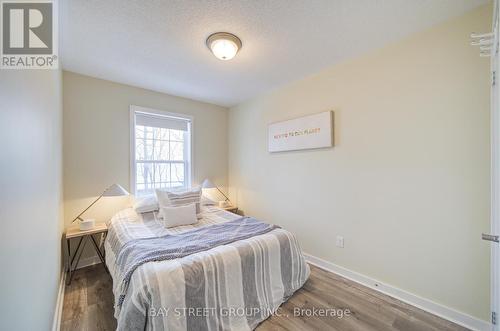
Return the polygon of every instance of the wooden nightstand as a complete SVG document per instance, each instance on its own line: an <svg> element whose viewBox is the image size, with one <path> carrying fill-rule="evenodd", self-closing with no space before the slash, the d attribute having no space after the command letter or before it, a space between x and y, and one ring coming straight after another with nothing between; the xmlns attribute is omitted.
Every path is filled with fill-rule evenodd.
<svg viewBox="0 0 500 331"><path fill-rule="evenodd" d="M100 249L101 243L98 244L93 236L98 234L104 236L102 240L103 243L108 231L107 225L104 223L97 223L93 229L81 231L78 226L69 228L66 230L65 237L67 245L67 266L68 278L67 284L69 285L80 260L81 256L88 241L91 241L99 258L103 264L105 270L109 273L105 264L105 253L104 248ZM71 256L71 246L70 241L74 238L79 238L78 244L74 253ZM76 264L75 262L76 257Z"/></svg>
<svg viewBox="0 0 500 331"><path fill-rule="evenodd" d="M232 213L238 214L238 207L236 206L228 206L230 207L226 207L222 208L223 210L228 211Z"/></svg>

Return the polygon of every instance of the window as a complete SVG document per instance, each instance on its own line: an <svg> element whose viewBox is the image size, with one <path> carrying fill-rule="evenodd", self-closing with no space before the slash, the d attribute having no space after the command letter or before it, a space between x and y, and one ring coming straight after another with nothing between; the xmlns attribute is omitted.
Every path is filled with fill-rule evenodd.
<svg viewBox="0 0 500 331"><path fill-rule="evenodd" d="M131 106L131 143L132 149L131 176L132 188L138 196L153 193L156 188L190 187L191 181L191 136L192 118L182 115L169 113L135 106Z"/></svg>

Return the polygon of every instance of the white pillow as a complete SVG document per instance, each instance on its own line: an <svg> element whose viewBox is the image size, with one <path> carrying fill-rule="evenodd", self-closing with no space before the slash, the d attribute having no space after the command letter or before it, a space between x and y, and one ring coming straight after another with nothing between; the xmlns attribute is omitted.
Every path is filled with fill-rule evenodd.
<svg viewBox="0 0 500 331"><path fill-rule="evenodd" d="M193 203L185 205L176 207L160 207L160 212L163 216L163 222L165 227L168 228L185 225L193 224L197 222L196 209L196 205Z"/></svg>
<svg viewBox="0 0 500 331"><path fill-rule="evenodd" d="M166 207L171 206L171 204L169 200L168 195L166 190L156 189L155 191L157 200L160 208L162 207Z"/></svg>
<svg viewBox="0 0 500 331"><path fill-rule="evenodd" d="M159 204L156 195L153 194L142 197L137 197L133 206L134 210L138 213L143 213L155 211L159 209Z"/></svg>

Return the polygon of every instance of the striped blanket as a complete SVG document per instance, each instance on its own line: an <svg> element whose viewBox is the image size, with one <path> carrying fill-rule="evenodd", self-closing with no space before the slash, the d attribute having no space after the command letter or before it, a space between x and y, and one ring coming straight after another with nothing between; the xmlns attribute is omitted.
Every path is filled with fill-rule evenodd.
<svg viewBox="0 0 500 331"><path fill-rule="evenodd" d="M225 224L229 227L237 221L238 216L213 207L204 207L201 221L193 225L165 229L154 213L138 215L131 209L124 210L116 215L109 224L109 233L105 243L106 253L106 263L113 278L113 289L115 297L115 316L118 321L118 330L249 330L254 328L271 314L295 291L303 285L309 275L309 268L305 262L295 237L285 230L278 228L248 238L244 236L233 241L178 258L160 261L153 261L141 264L131 273L128 288L121 304L119 299L122 294L123 266L124 261L120 257L122 249L133 246L139 242L147 242L144 238L173 237L180 238L203 228L223 229Z"/></svg>

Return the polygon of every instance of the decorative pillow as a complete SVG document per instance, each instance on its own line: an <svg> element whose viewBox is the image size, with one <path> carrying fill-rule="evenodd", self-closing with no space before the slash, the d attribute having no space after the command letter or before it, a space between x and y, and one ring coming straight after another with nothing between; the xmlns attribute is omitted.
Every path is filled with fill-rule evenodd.
<svg viewBox="0 0 500 331"><path fill-rule="evenodd" d="M156 189L156 194L158 201L160 209L160 216L163 217L161 210L162 207L174 207L183 206L189 204L194 203L196 207L196 212L200 213L201 187L191 189L182 191L173 189Z"/></svg>
<svg viewBox="0 0 500 331"><path fill-rule="evenodd" d="M153 194L142 197L136 198L135 202L133 206L134 210L138 213L144 213L159 210L159 205L157 197Z"/></svg>
<svg viewBox="0 0 500 331"><path fill-rule="evenodd" d="M196 205L193 203L189 204L175 207L160 207L160 212L163 216L163 223L167 229L168 228L185 225L193 224L197 222L196 209Z"/></svg>

